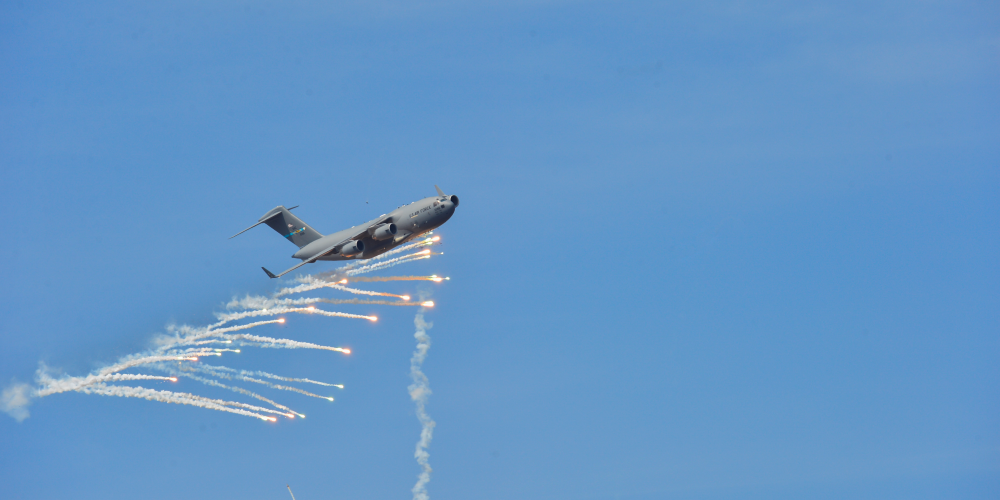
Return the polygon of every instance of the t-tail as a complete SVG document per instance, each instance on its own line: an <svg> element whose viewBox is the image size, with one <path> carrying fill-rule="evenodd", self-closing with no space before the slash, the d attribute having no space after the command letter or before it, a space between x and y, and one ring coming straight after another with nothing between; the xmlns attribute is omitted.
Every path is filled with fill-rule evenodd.
<svg viewBox="0 0 1000 500"><path fill-rule="evenodd" d="M293 214L283 206L278 206L266 213L259 219L257 223L229 238L237 236L261 224L266 224L285 238L301 248L323 237L323 235L316 231Z"/></svg>

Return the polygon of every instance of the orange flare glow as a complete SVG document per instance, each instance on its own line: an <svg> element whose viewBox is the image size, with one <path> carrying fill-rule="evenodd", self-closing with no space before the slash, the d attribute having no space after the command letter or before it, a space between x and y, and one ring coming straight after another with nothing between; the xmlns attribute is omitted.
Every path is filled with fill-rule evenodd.
<svg viewBox="0 0 1000 500"><path fill-rule="evenodd" d="M426 301L421 303L421 306L426 307L434 307L434 302L432 301Z"/></svg>
<svg viewBox="0 0 1000 500"><path fill-rule="evenodd" d="M277 322L282 323L286 322L284 318L279 318L277 321Z"/></svg>
<svg viewBox="0 0 1000 500"><path fill-rule="evenodd" d="M410 300L410 296L406 295L402 295L404 296L400 296L401 299L405 301L409 301Z"/></svg>
<svg viewBox="0 0 1000 500"><path fill-rule="evenodd" d="M373 322L377 321L378 318L375 316L370 316L366 318Z"/></svg>
<svg viewBox="0 0 1000 500"><path fill-rule="evenodd" d="M351 350L346 348L341 351L346 354L350 354L351 352Z"/></svg>

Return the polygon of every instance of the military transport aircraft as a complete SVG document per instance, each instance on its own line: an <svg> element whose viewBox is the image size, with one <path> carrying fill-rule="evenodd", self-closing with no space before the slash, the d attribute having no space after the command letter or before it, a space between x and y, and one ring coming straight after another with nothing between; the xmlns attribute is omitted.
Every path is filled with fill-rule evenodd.
<svg viewBox="0 0 1000 500"><path fill-rule="evenodd" d="M450 219L459 203L458 196L447 195L435 184L438 196L426 198L398 208L366 223L325 236L321 234L292 214L290 210L281 205L269 211L255 224L231 237L237 236L260 224L266 224L300 248L292 257L303 260L302 262L276 275L263 267L264 272L271 278L277 278L304 265L320 260L340 260L367 259L381 254L440 226Z"/></svg>

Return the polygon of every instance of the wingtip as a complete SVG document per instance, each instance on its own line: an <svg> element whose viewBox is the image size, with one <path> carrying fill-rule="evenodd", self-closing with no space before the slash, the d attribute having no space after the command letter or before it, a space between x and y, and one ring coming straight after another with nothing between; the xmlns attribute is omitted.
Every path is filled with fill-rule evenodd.
<svg viewBox="0 0 1000 500"><path fill-rule="evenodd" d="M278 277L268 270L266 268L262 267L262 268L269 278L274 279Z"/></svg>

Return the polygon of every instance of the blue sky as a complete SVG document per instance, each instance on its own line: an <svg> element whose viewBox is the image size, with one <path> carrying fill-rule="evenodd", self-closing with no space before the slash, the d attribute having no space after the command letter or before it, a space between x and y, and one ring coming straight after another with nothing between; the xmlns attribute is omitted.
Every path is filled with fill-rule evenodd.
<svg viewBox="0 0 1000 500"><path fill-rule="evenodd" d="M433 345L424 367L434 392L427 409L438 424L431 452L433 499L995 498L1000 490L998 291L1000 152L1000 11L992 2L564 2L226 2L173 4L5 2L0 6L0 204L8 222L0 248L7 284L0 306L0 385L31 381L40 362L77 376L143 347L170 323L204 324L232 297L275 289L258 267L288 268L293 248L264 227L227 241L274 205L301 205L296 214L326 234L444 189L462 197L458 213L442 230L444 256L387 272L451 275L451 282L434 288ZM355 349L350 358L303 351L247 351L225 363L347 384L335 403L279 395L310 418L276 425L191 407L69 393L33 401L29 419L0 418L0 479L4 498L286 498L289 482L299 498L406 498L419 470L411 456L420 429L407 391L414 311L375 311L356 306L342 311L380 314L379 323L299 317L270 333ZM189 384L182 388L217 398L228 394ZM389 284L379 289L413 293L414 284Z"/></svg>

